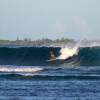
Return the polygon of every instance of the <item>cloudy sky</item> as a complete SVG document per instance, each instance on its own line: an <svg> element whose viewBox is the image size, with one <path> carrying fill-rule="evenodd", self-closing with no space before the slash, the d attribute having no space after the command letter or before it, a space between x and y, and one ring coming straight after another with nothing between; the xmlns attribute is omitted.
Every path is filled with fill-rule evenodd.
<svg viewBox="0 0 100 100"><path fill-rule="evenodd" d="M13 40L17 38L18 37L21 39L25 38L25 37L33 39L44 38L49 38L53 39L57 38L66 37L78 39L83 39L87 38L92 39L100 39L100 15L100 0L0 0L0 39L11 39Z"/></svg>

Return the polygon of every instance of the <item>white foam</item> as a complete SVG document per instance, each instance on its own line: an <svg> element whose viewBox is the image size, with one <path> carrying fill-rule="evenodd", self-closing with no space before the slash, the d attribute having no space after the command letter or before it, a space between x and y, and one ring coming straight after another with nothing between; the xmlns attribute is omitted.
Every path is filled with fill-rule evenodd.
<svg viewBox="0 0 100 100"><path fill-rule="evenodd" d="M72 48L65 47L67 48L62 48L60 51L61 55L58 57L56 58L59 59L66 59L73 56L73 55L77 55L78 51L78 46L76 46Z"/></svg>
<svg viewBox="0 0 100 100"><path fill-rule="evenodd" d="M12 68L2 67L0 68L0 72L35 72L43 70L43 68L33 67L35 68L14 68L10 67Z"/></svg>

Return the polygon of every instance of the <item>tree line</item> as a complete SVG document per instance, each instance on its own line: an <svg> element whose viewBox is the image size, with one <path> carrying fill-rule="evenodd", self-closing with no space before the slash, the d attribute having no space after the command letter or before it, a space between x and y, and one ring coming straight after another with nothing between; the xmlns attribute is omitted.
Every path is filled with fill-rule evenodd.
<svg viewBox="0 0 100 100"><path fill-rule="evenodd" d="M24 44L29 45L27 44L34 45L40 45L47 44L60 43L69 43L69 42L73 43L76 41L74 39L62 38L53 40L48 38L41 39L33 40L29 39L31 38L25 38L22 40L18 38L15 40L0 40L0 44L9 44L22 45L26 45Z"/></svg>

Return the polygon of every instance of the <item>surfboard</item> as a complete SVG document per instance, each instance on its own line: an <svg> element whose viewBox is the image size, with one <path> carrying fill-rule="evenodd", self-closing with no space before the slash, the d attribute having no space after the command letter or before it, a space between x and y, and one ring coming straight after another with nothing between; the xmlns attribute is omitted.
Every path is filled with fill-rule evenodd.
<svg viewBox="0 0 100 100"><path fill-rule="evenodd" d="M66 59L60 59L54 58L56 59L51 59L47 60L47 62L58 61L68 61L73 59L73 57L77 57L75 55Z"/></svg>
<svg viewBox="0 0 100 100"><path fill-rule="evenodd" d="M46 61L48 61L49 62L58 60L56 59L51 59Z"/></svg>

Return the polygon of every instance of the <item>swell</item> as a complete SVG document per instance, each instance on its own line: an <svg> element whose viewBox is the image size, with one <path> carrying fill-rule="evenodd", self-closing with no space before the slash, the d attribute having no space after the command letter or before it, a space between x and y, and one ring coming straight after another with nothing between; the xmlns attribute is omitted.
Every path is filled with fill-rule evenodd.
<svg viewBox="0 0 100 100"><path fill-rule="evenodd" d="M54 81L57 80L100 80L100 75L73 75L63 76L59 75L61 76L57 76L53 75L55 76L45 75L34 75L32 76L28 75L30 76L26 75L16 74L15 73L13 74L9 73L11 74L2 74L0 75L0 79L1 79L5 80L3 79L10 80L36 80L34 81L39 80L39 81L42 80L50 80L48 81L52 80Z"/></svg>
<svg viewBox="0 0 100 100"><path fill-rule="evenodd" d="M60 47L25 47L15 48L1 47L0 50L0 65L12 65L33 66L47 66L51 65L49 66L55 65L53 66L58 65L56 66L63 64L69 64L69 63L73 65L82 66L100 66L100 47L80 47L78 48L78 52L75 56L74 54L68 57L69 56L65 56L68 58L64 59L58 59L54 62L49 62L46 60L50 59L50 51L53 51L56 57L61 58L62 56L61 57L61 52L60 52L62 48ZM66 50L68 49L64 49L67 51L63 51L66 52L70 52L70 48L69 51ZM68 53L63 53L63 55L66 54L70 54Z"/></svg>

